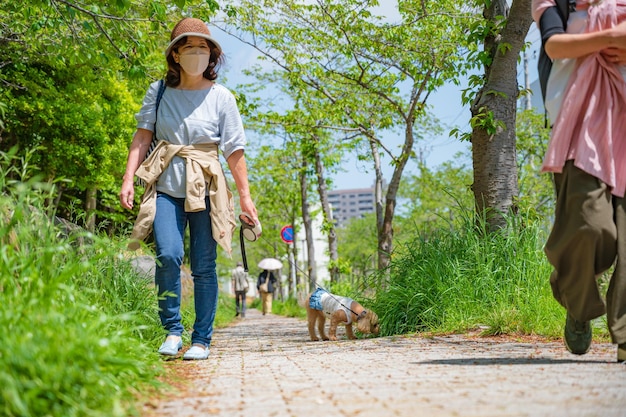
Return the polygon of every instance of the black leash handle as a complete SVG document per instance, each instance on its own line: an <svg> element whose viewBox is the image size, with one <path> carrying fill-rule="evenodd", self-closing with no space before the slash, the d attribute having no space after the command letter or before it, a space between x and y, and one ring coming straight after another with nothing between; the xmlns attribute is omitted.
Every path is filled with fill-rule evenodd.
<svg viewBox="0 0 626 417"><path fill-rule="evenodd" d="M243 228L241 225L239 234L240 236L240 247L242 256L244 271L248 273L248 267L246 254L245 250L245 246L243 232Z"/></svg>

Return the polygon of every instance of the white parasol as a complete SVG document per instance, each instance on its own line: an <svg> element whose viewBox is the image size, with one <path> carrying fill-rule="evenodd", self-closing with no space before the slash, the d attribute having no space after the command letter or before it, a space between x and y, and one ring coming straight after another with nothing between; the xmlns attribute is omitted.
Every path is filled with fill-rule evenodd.
<svg viewBox="0 0 626 417"><path fill-rule="evenodd" d="M261 269L268 270L277 270L282 268L282 263L280 260L273 258L264 258L258 263L258 267Z"/></svg>

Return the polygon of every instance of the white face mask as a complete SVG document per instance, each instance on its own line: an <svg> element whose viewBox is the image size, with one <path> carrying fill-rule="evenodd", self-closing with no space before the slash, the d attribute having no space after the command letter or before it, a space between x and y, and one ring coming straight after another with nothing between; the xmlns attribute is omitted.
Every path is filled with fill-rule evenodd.
<svg viewBox="0 0 626 417"><path fill-rule="evenodd" d="M204 72L207 68L209 63L210 55L203 53L197 48L189 53L181 54L179 57L179 62L182 68L188 75L195 76L205 73Z"/></svg>

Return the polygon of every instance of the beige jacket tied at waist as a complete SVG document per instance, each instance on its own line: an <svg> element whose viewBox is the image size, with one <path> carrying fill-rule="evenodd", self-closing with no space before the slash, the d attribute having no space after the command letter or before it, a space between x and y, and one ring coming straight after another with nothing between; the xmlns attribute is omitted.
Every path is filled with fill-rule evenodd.
<svg viewBox="0 0 626 417"><path fill-rule="evenodd" d="M189 212L196 212L206 209L205 198L208 185L208 190L213 239L230 255L232 238L236 226L233 195L228 187L218 156L218 144L174 145L165 141L160 141L152 153L138 168L135 175L144 181L146 185L139 211L131 236L132 240L128 249L135 250L139 248L139 240L143 240L151 232L156 210L156 184L157 180L175 155L184 158L186 162L186 187L185 210Z"/></svg>

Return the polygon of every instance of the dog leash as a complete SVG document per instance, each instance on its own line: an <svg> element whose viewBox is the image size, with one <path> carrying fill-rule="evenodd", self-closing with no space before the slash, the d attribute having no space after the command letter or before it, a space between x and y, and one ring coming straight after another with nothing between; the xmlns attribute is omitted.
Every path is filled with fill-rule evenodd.
<svg viewBox="0 0 626 417"><path fill-rule="evenodd" d="M306 278L320 289L324 291L340 305L353 314L357 317L357 322L360 317L364 316L367 311L365 308L362 313L358 314L348 306L346 306L336 297L329 291L316 282L312 281L308 274L297 266L294 261L294 267L303 274ZM248 272L247 265L247 261L245 252L244 239L243 240L244 232L244 228L251 228L253 227L240 219L242 224L240 228L240 243L243 261L245 271ZM266 238L261 235L260 237L267 243L270 243Z"/></svg>
<svg viewBox="0 0 626 417"><path fill-rule="evenodd" d="M271 243L261 235L261 227L258 223L253 225L242 218L246 218L251 222L253 222L252 218L248 213L242 212L239 216L240 224L241 222L239 235L240 239L240 248L242 256L244 271L248 272L247 256L245 250L245 240L255 241L260 237L268 243ZM313 282L306 272L299 268L294 261L294 267L303 274L306 278L320 289L324 291L336 301L340 305L344 308L349 311L357 317L357 322L360 317L364 316L367 311L366 309L360 314L358 314L348 306L346 306L336 297L329 291L316 282Z"/></svg>
<svg viewBox="0 0 626 417"><path fill-rule="evenodd" d="M261 233L261 227L260 223L255 223L251 215L243 211L239 216L240 224L241 222L239 235L240 237L240 247L242 255L243 266L246 273L248 272L247 256L245 250L245 240L256 241ZM244 220L245 217L248 220Z"/></svg>
<svg viewBox="0 0 626 417"><path fill-rule="evenodd" d="M246 256L244 239L243 230L243 226L241 226L239 235L240 237L240 248L242 256L242 259L244 270L247 274L248 270L247 258Z"/></svg>

